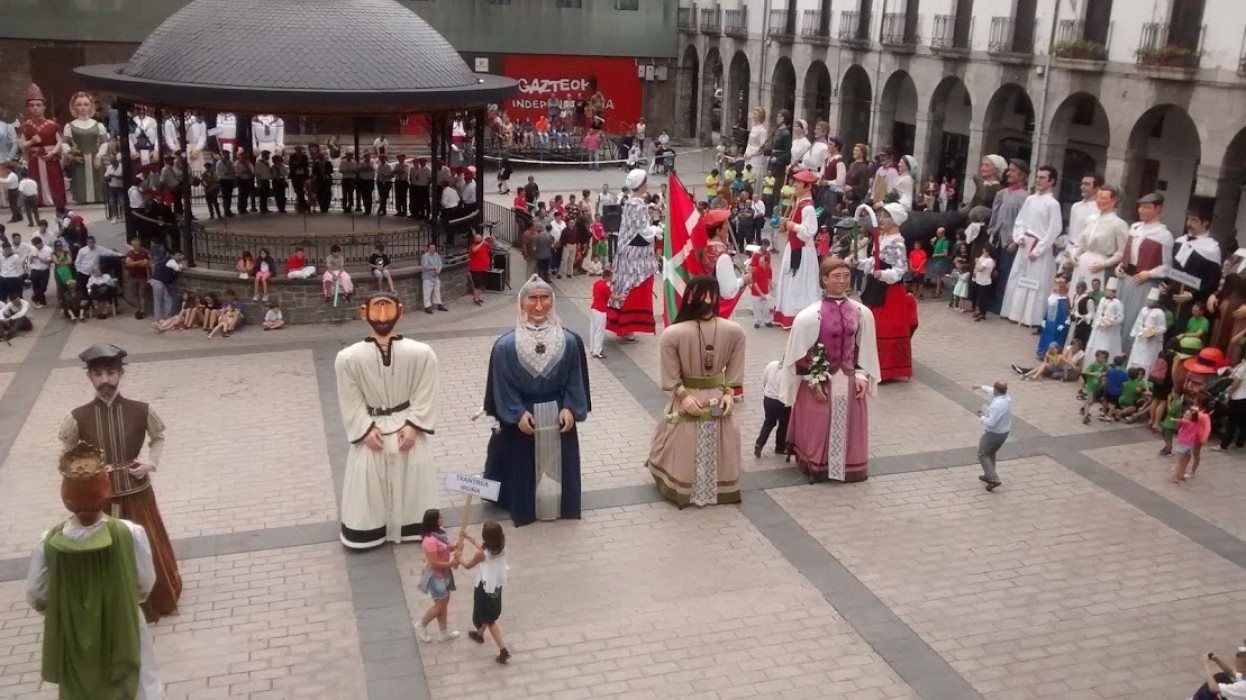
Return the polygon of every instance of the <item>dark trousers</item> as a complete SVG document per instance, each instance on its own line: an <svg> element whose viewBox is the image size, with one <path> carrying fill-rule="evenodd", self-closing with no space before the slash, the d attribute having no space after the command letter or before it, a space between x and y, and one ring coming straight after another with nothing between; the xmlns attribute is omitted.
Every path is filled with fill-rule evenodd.
<svg viewBox="0 0 1246 700"><path fill-rule="evenodd" d="M1002 448L1008 437L1009 433L999 433L985 432L981 435L978 451L978 456L984 475L989 482L998 482L999 480L996 468L998 451Z"/></svg>
<svg viewBox="0 0 1246 700"><path fill-rule="evenodd" d="M296 199L296 211L299 213L306 213L310 212L309 202L307 201L306 188L307 178L304 177L292 178Z"/></svg>
<svg viewBox="0 0 1246 700"><path fill-rule="evenodd" d="M235 186L235 179L224 179L220 181L221 191L224 207L224 216L233 216L232 205Z"/></svg>
<svg viewBox="0 0 1246 700"><path fill-rule="evenodd" d="M354 206L355 180L345 178L341 181L342 195L342 205L343 211L348 213L352 211Z"/></svg>
<svg viewBox="0 0 1246 700"><path fill-rule="evenodd" d="M411 187L410 196L410 217L421 219L429 219L430 197L430 187L426 185L415 185Z"/></svg>
<svg viewBox="0 0 1246 700"><path fill-rule="evenodd" d="M254 179L240 179L237 181L238 189L238 213L243 214L253 210L252 197L255 187Z"/></svg>
<svg viewBox="0 0 1246 700"><path fill-rule="evenodd" d="M409 183L406 181L395 181L394 186L394 202L396 215L406 215L408 210Z"/></svg>
<svg viewBox="0 0 1246 700"><path fill-rule="evenodd" d="M24 290L23 277L19 276L17 277L0 277L0 294L6 301L12 293L16 293L20 296L24 296L23 291Z"/></svg>
<svg viewBox="0 0 1246 700"><path fill-rule="evenodd" d="M379 215L385 215L387 212L387 208L390 194L393 182L379 182L377 185L378 194L377 207Z"/></svg>
<svg viewBox="0 0 1246 700"><path fill-rule="evenodd" d="M268 202L273 193L273 180L260 180L258 184L259 207L259 211L265 214L269 212Z"/></svg>
<svg viewBox="0 0 1246 700"><path fill-rule="evenodd" d="M987 313L993 300L993 284L981 285L973 282L972 286L973 302L974 308L977 314L984 317Z"/></svg>
<svg viewBox="0 0 1246 700"><path fill-rule="evenodd" d="M541 279L547 283L550 283L550 274L552 259L537 259L536 264L537 274Z"/></svg>
<svg viewBox="0 0 1246 700"><path fill-rule="evenodd" d="M28 221L28 225L32 227L36 226L39 219L39 201L38 196L23 196L22 201L23 209L26 215Z"/></svg>
<svg viewBox="0 0 1246 700"><path fill-rule="evenodd" d="M280 213L286 213L287 199L287 181L283 179L273 179L271 186L277 209ZM300 199L305 199L299 190Z"/></svg>
<svg viewBox="0 0 1246 700"><path fill-rule="evenodd" d="M332 196L332 181L328 179L317 182L316 191L317 202L322 213L327 213L330 208Z"/></svg>
<svg viewBox="0 0 1246 700"><path fill-rule="evenodd" d="M32 300L35 304L42 305L46 305L46 292L49 284L50 276L50 269L37 270L33 269L30 272L30 278L32 286Z"/></svg>
<svg viewBox="0 0 1246 700"><path fill-rule="evenodd" d="M373 199L375 183L371 181L357 181L358 199L356 203L355 211L360 211L362 205L362 211L367 215L371 214L373 206Z"/></svg>
<svg viewBox="0 0 1246 700"><path fill-rule="evenodd" d="M1224 426L1223 433L1220 445L1222 449L1227 449L1236 435L1236 447L1241 448L1246 447L1246 399L1230 400L1227 409L1227 420Z"/></svg>
<svg viewBox="0 0 1246 700"><path fill-rule="evenodd" d="M9 223L16 223L22 221L22 210L21 197L18 189L16 187L7 190L7 201L10 212L10 218Z"/></svg>
<svg viewBox="0 0 1246 700"><path fill-rule="evenodd" d="M755 445L762 448L768 442L771 432L777 427L775 446L776 452L786 452L786 436L791 409L783 404L780 400L768 397L763 397L764 421L757 439Z"/></svg>
<svg viewBox="0 0 1246 700"><path fill-rule="evenodd" d="M205 193L205 198L209 213L209 218L220 218L222 217L219 192L214 191L212 192Z"/></svg>

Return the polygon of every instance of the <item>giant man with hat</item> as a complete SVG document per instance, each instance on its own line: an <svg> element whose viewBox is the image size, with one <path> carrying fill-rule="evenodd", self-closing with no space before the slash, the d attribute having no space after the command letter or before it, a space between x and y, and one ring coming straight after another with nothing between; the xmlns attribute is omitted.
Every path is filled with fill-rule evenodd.
<svg viewBox="0 0 1246 700"><path fill-rule="evenodd" d="M100 450L107 466L112 496L110 516L131 521L143 527L150 541L156 581L142 607L148 621L153 622L176 611L182 588L182 582L172 546L158 507L150 475L157 470L163 453L165 425L150 405L120 396L119 384L125 373L124 359L128 352L112 344L97 344L79 354L96 394L92 401L71 411L61 423L59 437L64 449L69 450L84 442ZM146 461L140 461L140 457L145 441L148 448Z"/></svg>

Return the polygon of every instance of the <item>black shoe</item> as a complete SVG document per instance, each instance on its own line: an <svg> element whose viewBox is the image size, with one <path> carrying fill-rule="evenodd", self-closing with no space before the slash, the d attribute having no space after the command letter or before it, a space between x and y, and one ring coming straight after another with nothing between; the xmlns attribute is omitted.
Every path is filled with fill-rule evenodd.
<svg viewBox="0 0 1246 700"><path fill-rule="evenodd" d="M1002 481L995 481L991 482L987 482L985 489L988 492L993 492L997 488L1002 485Z"/></svg>
<svg viewBox="0 0 1246 700"><path fill-rule="evenodd" d="M754 448L754 452L755 458L760 458L762 455L763 445L757 444Z"/></svg>
<svg viewBox="0 0 1246 700"><path fill-rule="evenodd" d="M427 306L424 310L426 314L432 315L434 312L432 308Z"/></svg>
<svg viewBox="0 0 1246 700"><path fill-rule="evenodd" d="M979 475L977 479L986 484L990 484L991 483L989 479L985 476L983 475Z"/></svg>
<svg viewBox="0 0 1246 700"><path fill-rule="evenodd" d="M471 630L467 632L468 637L479 644L485 643L484 637L477 630Z"/></svg>
<svg viewBox="0 0 1246 700"><path fill-rule="evenodd" d="M509 651L505 648L503 648L495 659L497 663L505 665L508 661L511 655Z"/></svg>
<svg viewBox="0 0 1246 700"><path fill-rule="evenodd" d="M438 304L436 308L440 311L447 312L450 310L445 306L441 304Z"/></svg>

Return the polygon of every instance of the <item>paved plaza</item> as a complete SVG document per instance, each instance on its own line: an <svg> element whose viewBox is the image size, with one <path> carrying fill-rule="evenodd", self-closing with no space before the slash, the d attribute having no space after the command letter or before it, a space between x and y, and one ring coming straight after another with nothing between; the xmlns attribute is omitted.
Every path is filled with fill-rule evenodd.
<svg viewBox="0 0 1246 700"><path fill-rule="evenodd" d="M91 396L76 355L91 343L114 342L131 352L122 394L151 403L168 424L166 452L154 485L186 582L179 613L152 628L169 698L472 699L678 698L1027 699L1183 698L1201 682L1199 656L1212 649L1224 656L1246 635L1246 478L1239 455L1207 451L1196 480L1172 487L1156 439L1141 428L1080 423L1071 385L1011 381L1008 364L1032 357L1033 337L998 320L978 324L932 300L921 304L913 382L882 386L870 417L871 477L866 483L809 485L778 456L744 457L743 505L679 510L662 500L643 466L649 439L666 397L659 389L656 340L623 347L609 340L604 361L589 360L593 412L582 426L584 518L506 530L511 571L501 620L514 656L507 668L465 636L449 644L419 644L412 626L429 602L415 587L423 556L416 544L349 554L338 543L336 513L346 450L333 381L336 351L366 335L363 322L262 332L252 326L226 340L189 332L155 335L148 324L125 317L75 326L39 311L35 332L0 348L0 698L55 698L55 689L38 685L42 620L23 599L26 559L40 532L63 515L58 493L56 428L65 412ZM489 347L515 320L515 298L492 293L482 309L456 297L445 315L408 314L400 332L430 344L441 358L440 417L433 443L440 472L480 472L489 426L469 419L482 402ZM982 400L968 386L1009 379L1014 397L1014 433L1002 453L1001 490L984 493L975 456ZM760 378L766 362L780 357L786 337L739 315L748 337L747 397L737 413L746 446L761 424ZM562 322L585 335L591 279L555 280ZM542 194L619 184L620 173L541 172ZM469 572L451 606L451 626L468 630L471 611ZM440 495L448 523L459 523L461 497Z"/></svg>

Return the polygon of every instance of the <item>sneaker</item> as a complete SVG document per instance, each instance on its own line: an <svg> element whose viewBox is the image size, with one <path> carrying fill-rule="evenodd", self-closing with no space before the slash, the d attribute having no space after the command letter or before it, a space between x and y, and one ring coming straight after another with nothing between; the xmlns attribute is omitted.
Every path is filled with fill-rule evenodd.
<svg viewBox="0 0 1246 700"><path fill-rule="evenodd" d="M754 327L755 329L759 329L761 326L761 324L759 323L754 323Z"/></svg>
<svg viewBox="0 0 1246 700"><path fill-rule="evenodd" d="M1019 375L1024 375L1025 373L1023 369L1016 364L1010 364L1011 369Z"/></svg>
<svg viewBox="0 0 1246 700"><path fill-rule="evenodd" d="M260 298L258 294L254 295L253 296L253 301L259 301Z"/></svg>
<svg viewBox="0 0 1246 700"><path fill-rule="evenodd" d="M1158 453L1159 456L1165 457L1170 456L1172 452L1171 448L1166 447L1161 449Z"/></svg>
<svg viewBox="0 0 1246 700"><path fill-rule="evenodd" d="M431 643L432 639L427 628L418 624L415 627L417 638L426 643Z"/></svg>
<svg viewBox="0 0 1246 700"><path fill-rule="evenodd" d="M449 310L447 307L439 303L436 307L438 311L448 312Z"/></svg>
<svg viewBox="0 0 1246 700"><path fill-rule="evenodd" d="M447 630L449 631L444 631L439 635L438 640L440 642L447 642L456 639L460 636L460 632L456 630Z"/></svg>
<svg viewBox="0 0 1246 700"><path fill-rule="evenodd" d="M511 655L507 648L503 648L495 659L497 663L505 665L508 661Z"/></svg>

